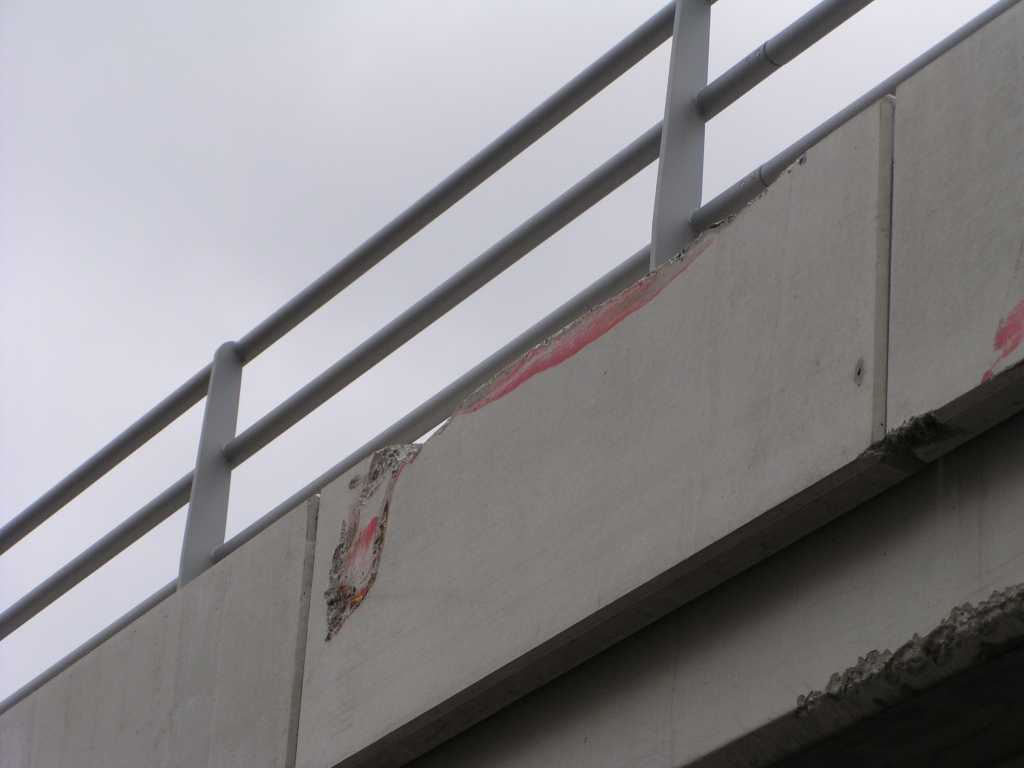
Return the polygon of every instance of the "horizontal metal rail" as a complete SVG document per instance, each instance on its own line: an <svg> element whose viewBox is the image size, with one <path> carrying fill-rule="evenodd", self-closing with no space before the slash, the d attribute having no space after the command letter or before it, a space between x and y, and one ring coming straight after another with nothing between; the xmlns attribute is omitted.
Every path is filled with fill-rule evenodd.
<svg viewBox="0 0 1024 768"><path fill-rule="evenodd" d="M697 108L707 122L780 68L827 35L872 2L874 0L824 0L705 87L696 96Z"/></svg>
<svg viewBox="0 0 1024 768"><path fill-rule="evenodd" d="M500 274L532 250L657 159L660 147L661 127L659 123L524 223L280 405L225 445L224 452L229 464L236 467L409 340Z"/></svg>
<svg viewBox="0 0 1024 768"><path fill-rule="evenodd" d="M0 702L0 716L5 712L111 638L153 608L157 606L176 591L176 580L169 583L117 620L42 673Z"/></svg>
<svg viewBox="0 0 1024 768"><path fill-rule="evenodd" d="M194 473L190 472L34 589L19 600L0 615L0 641L4 638L169 517L188 502Z"/></svg>
<svg viewBox="0 0 1024 768"><path fill-rule="evenodd" d="M140 447L205 397L211 369L208 365L103 448L0 529L0 555L12 546Z"/></svg>
<svg viewBox="0 0 1024 768"><path fill-rule="evenodd" d="M631 67L671 37L675 2L669 4L464 165L253 330L237 342L237 349L243 361L248 362L449 208Z"/></svg>
<svg viewBox="0 0 1024 768"><path fill-rule="evenodd" d="M374 452L388 445L411 443L450 417L469 396L506 366L604 301L624 290L647 274L650 255L649 244L458 379L314 480L255 522L216 549L213 558L216 563L254 537Z"/></svg>
<svg viewBox="0 0 1024 768"><path fill-rule="evenodd" d="M671 2L431 190L237 342L236 348L244 364L250 361L438 217L671 37L675 5ZM0 555L204 397L211 368L207 366L169 397L0 529Z"/></svg>
<svg viewBox="0 0 1024 768"><path fill-rule="evenodd" d="M736 213L760 194L807 151L846 122L885 96L895 93L898 86L1000 15L1019 3L1022 0L1001 0L944 39L783 151L694 212L690 219L694 231L700 232Z"/></svg>

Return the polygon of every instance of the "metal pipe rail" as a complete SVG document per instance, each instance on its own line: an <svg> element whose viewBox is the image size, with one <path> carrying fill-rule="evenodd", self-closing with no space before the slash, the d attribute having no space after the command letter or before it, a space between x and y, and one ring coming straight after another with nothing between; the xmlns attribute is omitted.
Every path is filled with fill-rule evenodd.
<svg viewBox="0 0 1024 768"><path fill-rule="evenodd" d="M232 467L237 466L416 335L507 269L532 250L657 159L661 137L661 127L659 123L473 261L279 406L224 446L225 456Z"/></svg>
<svg viewBox="0 0 1024 768"><path fill-rule="evenodd" d="M246 459L657 158L664 151L663 124L658 124L241 434L227 441L217 453L230 469ZM674 6L670 4L233 346L242 365L259 354L668 38L674 22ZM647 272L649 245L230 540L209 551L209 564L220 560L374 451L391 443L412 441L446 419L464 399L505 365ZM687 231L676 252L700 232L740 210L814 144L1020 0L1002 0L711 201L684 214ZM201 399L217 376L209 365L0 530L0 553L7 549ZM712 83L695 89L688 107L700 112L700 126L779 68L867 5L872 0L825 0ZM0 640L183 506L197 492L192 471L0 615ZM45 682L104 639L174 591L172 583L0 705L4 709Z"/></svg>
<svg viewBox="0 0 1024 768"><path fill-rule="evenodd" d="M249 362L380 261L403 244L671 37L675 3L670 3L652 17L348 255L245 336L236 345L243 363ZM208 365L163 401L0 529L0 555L180 416L205 397L211 369Z"/></svg>
<svg viewBox="0 0 1024 768"><path fill-rule="evenodd" d="M65 593L188 503L194 473L190 472L42 583L19 600L0 615L0 641Z"/></svg>
<svg viewBox="0 0 1024 768"><path fill-rule="evenodd" d="M389 445L410 443L448 419L469 396L506 366L603 302L624 290L648 273L649 244L567 302L354 452L311 482L214 551L213 559L216 563L245 543L377 450Z"/></svg>
<svg viewBox="0 0 1024 768"><path fill-rule="evenodd" d="M739 98L872 2L874 0L825 0L762 45L711 83L699 91L695 98L698 110L705 121L710 120Z"/></svg>
<svg viewBox="0 0 1024 768"><path fill-rule="evenodd" d="M850 119L886 95L894 95L897 87L902 83L1015 5L1022 0L1001 0L980 14L813 130L691 214L690 221L695 231L700 232L736 213L765 190L808 150Z"/></svg>
<svg viewBox="0 0 1024 768"><path fill-rule="evenodd" d="M170 424L203 399L208 386L211 366L207 366L62 480L0 529L0 555L37 527Z"/></svg>

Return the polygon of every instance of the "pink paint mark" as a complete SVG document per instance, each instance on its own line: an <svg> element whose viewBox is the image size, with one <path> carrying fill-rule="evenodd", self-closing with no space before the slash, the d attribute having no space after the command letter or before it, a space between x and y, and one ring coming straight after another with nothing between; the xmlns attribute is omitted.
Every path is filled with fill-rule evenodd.
<svg viewBox="0 0 1024 768"><path fill-rule="evenodd" d="M1015 351L1024 339L1024 301L1021 301L998 325L994 340L993 347L997 354L995 362L985 373L982 378L982 384L990 379L999 363Z"/></svg>
<svg viewBox="0 0 1024 768"><path fill-rule="evenodd" d="M534 348L508 369L477 399L463 406L459 413L472 413L509 394L531 378L569 359L650 302L704 252L714 240L710 238L697 252L677 261L670 262L651 275L639 281L622 293L600 305L575 324L562 331L547 343Z"/></svg>
<svg viewBox="0 0 1024 768"><path fill-rule="evenodd" d="M350 549L344 565L343 573L353 581L368 581L372 566L373 549L380 521L379 516L375 516L358 534Z"/></svg>
<svg viewBox="0 0 1024 768"><path fill-rule="evenodd" d="M353 491L361 485L358 495L340 526L340 541L333 554L328 575L328 587L324 594L327 610L328 642L360 605L375 581L379 568L387 528L391 497L398 479L405 466L413 462L419 450L419 445L407 446L389 446L374 453L365 476L355 476L348 487Z"/></svg>

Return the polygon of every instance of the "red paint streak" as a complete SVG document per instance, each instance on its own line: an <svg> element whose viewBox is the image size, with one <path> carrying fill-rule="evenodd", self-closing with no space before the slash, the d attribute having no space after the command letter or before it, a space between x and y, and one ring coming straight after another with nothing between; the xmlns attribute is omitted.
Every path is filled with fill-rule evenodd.
<svg viewBox="0 0 1024 768"><path fill-rule="evenodd" d="M1024 301L1021 301L998 325L994 340L993 347L998 354L994 364L982 377L983 383L989 380L999 363L1013 353L1024 339Z"/></svg>
<svg viewBox="0 0 1024 768"><path fill-rule="evenodd" d="M353 544L350 554L345 566L345 572L351 571L354 565L364 566L366 558L372 555L373 546L379 522L379 517L374 517L366 527L362 530Z"/></svg>
<svg viewBox="0 0 1024 768"><path fill-rule="evenodd" d="M512 392L531 378L569 359L650 302L704 252L713 243L713 238L689 258L669 263L651 275L639 281L622 293L600 305L574 325L562 331L548 343L534 348L520 359L513 367L501 376L480 399L466 406L460 413L472 413Z"/></svg>

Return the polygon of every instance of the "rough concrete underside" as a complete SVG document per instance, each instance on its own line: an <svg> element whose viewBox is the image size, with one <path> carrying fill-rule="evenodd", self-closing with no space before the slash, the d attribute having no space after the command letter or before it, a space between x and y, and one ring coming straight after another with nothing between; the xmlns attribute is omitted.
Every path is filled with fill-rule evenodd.
<svg viewBox="0 0 1024 768"><path fill-rule="evenodd" d="M835 674L824 691L815 691L800 699L794 712L692 764L692 768L769 768L888 768L895 765L904 768L982 768L1024 755L1024 584L996 593L978 606L967 604L955 608L947 619L923 637L917 635L893 653L872 651L841 674Z"/></svg>

